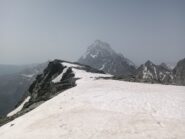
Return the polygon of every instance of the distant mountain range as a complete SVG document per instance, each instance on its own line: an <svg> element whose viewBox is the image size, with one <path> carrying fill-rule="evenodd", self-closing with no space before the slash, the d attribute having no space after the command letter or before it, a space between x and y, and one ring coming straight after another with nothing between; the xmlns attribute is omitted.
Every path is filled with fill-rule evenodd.
<svg viewBox="0 0 185 139"><path fill-rule="evenodd" d="M185 59L184 59L177 63L177 66L173 69L168 65L164 63L159 64L161 65L156 65L152 62L148 60L145 64L143 64L137 68L136 67L134 63L130 60L122 55L115 52L108 43L100 41L101 40L97 40L92 44L90 45L85 53L79 58L78 62L82 64L88 65L92 67L97 69L102 70L107 73L117 76L125 78L125 79L140 82L160 83L165 84L172 84L185 85L185 80L184 82L185 75L184 71L185 65Z"/></svg>
<svg viewBox="0 0 185 139"><path fill-rule="evenodd" d="M141 65L136 71L136 79L144 82L156 82L166 84L172 84L173 82L174 77L171 69L164 63L163 63L160 65L156 65L150 61L145 62L147 63Z"/></svg>

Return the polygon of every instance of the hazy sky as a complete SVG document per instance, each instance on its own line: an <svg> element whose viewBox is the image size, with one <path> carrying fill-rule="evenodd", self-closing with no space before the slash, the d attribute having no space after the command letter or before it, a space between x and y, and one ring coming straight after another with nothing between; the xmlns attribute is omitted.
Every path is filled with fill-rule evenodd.
<svg viewBox="0 0 185 139"><path fill-rule="evenodd" d="M120 52L137 64L143 63L149 59L157 64L163 61L166 62L175 62L185 57L185 0L0 0L0 63L17 64L37 63L46 61L50 59L58 58L62 59L75 61L79 58L89 45L97 39L108 42L117 52Z"/></svg>

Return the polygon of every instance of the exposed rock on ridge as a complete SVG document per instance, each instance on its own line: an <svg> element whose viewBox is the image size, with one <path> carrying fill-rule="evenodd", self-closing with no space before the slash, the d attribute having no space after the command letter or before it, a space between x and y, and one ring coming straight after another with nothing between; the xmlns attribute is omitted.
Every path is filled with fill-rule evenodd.
<svg viewBox="0 0 185 139"><path fill-rule="evenodd" d="M140 66L137 70L136 76L136 80L139 80L145 82L159 83L168 84L172 84L173 82L173 75L171 71L162 65L156 65L151 62L152 61L147 61L146 63Z"/></svg>
<svg viewBox="0 0 185 139"><path fill-rule="evenodd" d="M181 85L185 85L185 58L181 60L177 63L177 64L173 71L174 77L176 79L174 79L176 83Z"/></svg>

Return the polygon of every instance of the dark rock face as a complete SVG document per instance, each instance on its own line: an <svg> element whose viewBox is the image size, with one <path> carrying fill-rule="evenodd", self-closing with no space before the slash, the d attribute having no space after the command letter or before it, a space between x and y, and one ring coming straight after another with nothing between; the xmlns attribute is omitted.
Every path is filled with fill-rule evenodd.
<svg viewBox="0 0 185 139"><path fill-rule="evenodd" d="M108 43L103 42L99 40L96 40L93 44L89 46L86 52L78 61L79 63L91 66L92 67L110 74L119 76L121 75L125 75L134 74L136 69L134 64L130 60L126 58L121 54L116 53L110 46Z"/></svg>
<svg viewBox="0 0 185 139"><path fill-rule="evenodd" d="M137 70L136 75L136 79L137 81L146 82L157 83L168 84L172 84L174 82L173 79L173 74L171 70L165 67L163 66L165 65L156 65L151 62L152 61L147 61L146 63L140 66Z"/></svg>
<svg viewBox="0 0 185 139"><path fill-rule="evenodd" d="M161 63L159 66L169 71L173 71L172 70L166 63Z"/></svg>
<svg viewBox="0 0 185 139"><path fill-rule="evenodd" d="M176 84L183 85L185 85L185 58L181 60L180 60L177 64L173 71Z"/></svg>
<svg viewBox="0 0 185 139"><path fill-rule="evenodd" d="M43 74L37 76L36 80L33 82L29 89L29 94L30 92L31 97L30 101L24 106L25 108L30 106L33 104L43 101L45 101L51 98L57 94L57 93L67 89L75 86L75 83L76 79L74 78L74 74L71 68L68 68L66 72L64 74L62 78L59 83L54 83L51 81L61 73L63 72L64 68L67 68L60 63L63 61L58 60L54 60L48 64L48 67L44 70Z"/></svg>

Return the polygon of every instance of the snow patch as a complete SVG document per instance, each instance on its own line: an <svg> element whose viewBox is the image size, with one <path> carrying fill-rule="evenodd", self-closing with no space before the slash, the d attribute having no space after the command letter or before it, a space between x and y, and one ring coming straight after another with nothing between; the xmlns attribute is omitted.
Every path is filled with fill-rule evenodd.
<svg viewBox="0 0 185 139"><path fill-rule="evenodd" d="M159 78L157 76L156 67L154 65L153 69L154 67L154 71L156 79Z"/></svg>
<svg viewBox="0 0 185 139"><path fill-rule="evenodd" d="M65 62L62 62L61 64L68 67L82 67L80 65L76 64L69 63Z"/></svg>
<svg viewBox="0 0 185 139"><path fill-rule="evenodd" d="M59 80L61 80L63 76L66 72L68 69L69 68L64 68L61 74L56 77L56 78L52 80L53 83L57 83L61 81Z"/></svg>
<svg viewBox="0 0 185 139"><path fill-rule="evenodd" d="M7 117L10 117L14 115L20 111L21 111L25 103L29 102L30 98L30 96L28 96L18 107L7 115Z"/></svg>
<svg viewBox="0 0 185 139"><path fill-rule="evenodd" d="M170 75L170 77L173 81L174 78L173 75Z"/></svg>
<svg viewBox="0 0 185 139"><path fill-rule="evenodd" d="M71 64L64 62L60 64L62 64L63 65L69 67L67 68L71 67L73 72L74 72L76 78L80 78L80 80L89 80L90 78L90 80L94 79L98 77L109 77L113 76L109 74L95 73L87 72L83 70L79 69L76 69L76 67L82 67L80 66L75 64Z"/></svg>
<svg viewBox="0 0 185 139"><path fill-rule="evenodd" d="M96 55L91 54L89 55L93 58L96 58L98 56Z"/></svg>
<svg viewBox="0 0 185 139"><path fill-rule="evenodd" d="M35 74L21 74L22 76L28 78L32 78Z"/></svg>
<svg viewBox="0 0 185 139"><path fill-rule="evenodd" d="M162 80L163 81L165 79L166 75L163 75Z"/></svg>
<svg viewBox="0 0 185 139"><path fill-rule="evenodd" d="M103 70L105 68L105 64L104 63L100 69L99 67L99 70Z"/></svg>
<svg viewBox="0 0 185 139"><path fill-rule="evenodd" d="M152 80L153 76L151 72L150 72L146 66L144 66L143 75L143 79L146 79L151 78Z"/></svg>

